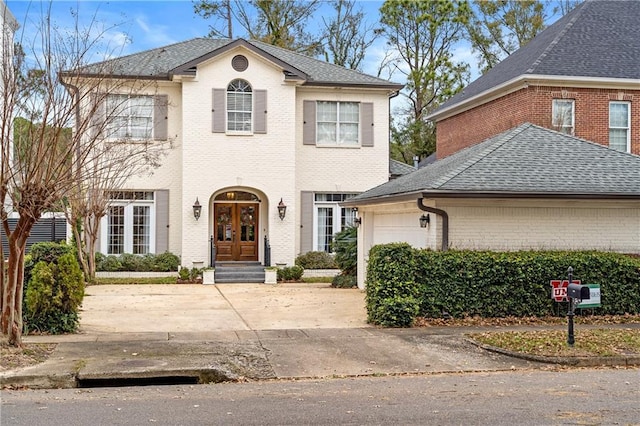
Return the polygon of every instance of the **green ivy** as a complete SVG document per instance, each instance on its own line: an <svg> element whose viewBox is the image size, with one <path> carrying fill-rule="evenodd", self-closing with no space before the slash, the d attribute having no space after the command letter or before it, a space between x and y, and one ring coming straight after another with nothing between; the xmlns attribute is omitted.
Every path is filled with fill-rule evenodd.
<svg viewBox="0 0 640 426"><path fill-rule="evenodd" d="M410 306L405 298L414 297L420 307L416 315L436 318L449 315L453 317L479 316L486 317L564 315L567 310L566 303L558 303L551 299L550 279L567 279L567 269L572 266L574 278L585 284L600 284L602 306L595 311L601 314L640 314L640 259L622 254L590 251L527 251L511 252L465 251L450 250L445 252L414 249L405 244L390 244L373 247L370 252L367 277L367 307L369 321L375 324L393 325L393 318L397 318L397 325L410 323L405 319L398 316L398 312L411 313L411 309L402 309L403 305Z"/></svg>

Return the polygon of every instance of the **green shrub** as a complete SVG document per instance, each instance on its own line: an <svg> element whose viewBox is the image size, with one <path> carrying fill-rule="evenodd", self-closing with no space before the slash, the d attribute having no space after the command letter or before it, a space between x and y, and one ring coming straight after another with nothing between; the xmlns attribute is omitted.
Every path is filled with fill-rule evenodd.
<svg viewBox="0 0 640 426"><path fill-rule="evenodd" d="M374 315L376 319L376 324L386 327L410 327L413 323L419 312L419 302L414 296L396 296L383 299L380 304L376 305Z"/></svg>
<svg viewBox="0 0 640 426"><path fill-rule="evenodd" d="M170 252L166 252L157 255L153 254L137 255L126 253L119 256L112 255L106 256L100 253L96 253L96 267L97 271L106 271L110 272L121 271L144 272L169 272L178 271L180 263L180 258Z"/></svg>
<svg viewBox="0 0 640 426"><path fill-rule="evenodd" d="M82 272L74 253L68 253L63 255L58 259L58 263L39 261L33 268L31 278L25 296L25 325L27 330L45 332L54 334L75 332L78 325L78 310L84 295L84 284Z"/></svg>
<svg viewBox="0 0 640 426"><path fill-rule="evenodd" d="M153 270L160 272L167 272L178 271L180 264L180 258L176 255L172 253L168 252L164 252L155 256L153 263Z"/></svg>
<svg viewBox="0 0 640 426"><path fill-rule="evenodd" d="M97 251L94 255L95 263L96 267L96 271L100 271L103 270L102 267L103 262L105 261L107 256L102 253L98 252Z"/></svg>
<svg viewBox="0 0 640 426"><path fill-rule="evenodd" d="M304 269L338 269L338 266L333 256L329 253L322 251L312 251L299 255L295 260L295 265L302 267Z"/></svg>
<svg viewBox="0 0 640 426"><path fill-rule="evenodd" d="M28 286L31 276L31 272L36 263L42 261L48 263L57 263L59 258L63 255L70 253L75 255L76 251L74 246L67 244L63 242L59 243L53 242L40 242L32 245L27 256L25 256L24 283ZM26 294L26 286L24 290Z"/></svg>
<svg viewBox="0 0 640 426"><path fill-rule="evenodd" d="M366 288L366 303L369 323L382 325L382 321L387 326L392 326L389 319L397 316L394 303L406 303L405 299L410 297L417 298L419 294L419 288L415 280L415 259L414 250L405 242L385 245L376 245L370 250ZM400 318L403 324L407 322L404 318ZM387 309L391 308L392 312L386 313Z"/></svg>
<svg viewBox="0 0 640 426"><path fill-rule="evenodd" d="M186 267L181 267L178 274L178 278L183 281L186 281L190 280L191 273L190 269Z"/></svg>
<svg viewBox="0 0 640 426"><path fill-rule="evenodd" d="M96 267L97 271L115 272L123 270L123 266L118 256L110 255L103 258L99 265L98 263Z"/></svg>
<svg viewBox="0 0 640 426"><path fill-rule="evenodd" d="M195 267L193 267L189 272L189 277L190 281L194 282L199 279L202 278L202 269Z"/></svg>
<svg viewBox="0 0 640 426"><path fill-rule="evenodd" d="M350 288L357 287L357 277L353 275L343 275L341 274L334 277L331 282L332 287L339 288Z"/></svg>
<svg viewBox="0 0 640 426"><path fill-rule="evenodd" d="M278 281L300 281L301 278L304 272L303 268L297 265L293 265L295 266L281 268L277 270L277 277Z"/></svg>
<svg viewBox="0 0 640 426"><path fill-rule="evenodd" d="M126 271L139 272L149 271L150 267L148 266L146 261L143 256L128 253L124 253L120 255L120 261L122 265L122 270Z"/></svg>
<svg viewBox="0 0 640 426"><path fill-rule="evenodd" d="M342 271L342 275L348 275L357 276L357 228L353 226L346 228L335 235L333 246L333 250L335 253L335 260L339 267Z"/></svg>
<svg viewBox="0 0 640 426"><path fill-rule="evenodd" d="M68 253L75 253L75 247L62 242L63 243L49 242L40 242L32 245L30 249L29 253L35 263L42 261L48 263L56 262L62 256Z"/></svg>
<svg viewBox="0 0 640 426"><path fill-rule="evenodd" d="M450 250L445 252L412 249L402 244L391 244L372 248L369 259L367 281L367 306L369 321L378 324L386 323L398 316L398 311L411 312L411 303L404 299L413 296L420 306L417 315L428 317L441 317L446 314L458 318L472 316L488 317L565 315L567 311L567 302L558 303L551 299L550 279L567 279L567 269L571 266L573 270L573 278L585 284L599 284L601 289L601 308L595 308L595 312L605 315L640 314L640 259L623 254L589 251L529 251L511 252L465 251Z"/></svg>

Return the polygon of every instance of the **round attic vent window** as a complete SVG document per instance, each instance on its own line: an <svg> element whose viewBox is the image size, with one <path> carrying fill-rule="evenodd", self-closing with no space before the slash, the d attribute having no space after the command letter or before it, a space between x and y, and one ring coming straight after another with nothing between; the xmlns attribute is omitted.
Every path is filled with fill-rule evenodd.
<svg viewBox="0 0 640 426"><path fill-rule="evenodd" d="M232 65L233 69L239 72L241 72L245 71L248 67L248 60L245 56L241 55L237 55L233 57L232 61Z"/></svg>

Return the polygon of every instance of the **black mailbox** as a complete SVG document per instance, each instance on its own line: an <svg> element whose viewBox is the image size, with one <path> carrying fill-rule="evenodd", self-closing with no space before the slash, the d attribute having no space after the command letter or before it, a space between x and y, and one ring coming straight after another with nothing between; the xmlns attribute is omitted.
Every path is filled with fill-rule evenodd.
<svg viewBox="0 0 640 426"><path fill-rule="evenodd" d="M590 299L590 290L588 286L570 283L567 288L567 296L574 299L578 299L585 300Z"/></svg>

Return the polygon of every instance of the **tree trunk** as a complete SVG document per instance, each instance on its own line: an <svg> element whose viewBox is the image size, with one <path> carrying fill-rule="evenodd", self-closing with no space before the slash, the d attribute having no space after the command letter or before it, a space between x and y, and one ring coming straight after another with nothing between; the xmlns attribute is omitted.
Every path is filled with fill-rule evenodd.
<svg viewBox="0 0 640 426"><path fill-rule="evenodd" d="M0 318L0 327L3 337L7 339L8 343L18 347L22 345L22 329L23 325L22 316L23 283L24 277L24 257L26 249L26 242L35 221L21 216L14 230L7 237L9 249L9 253L7 265L7 278L3 286L2 303L2 310Z"/></svg>

